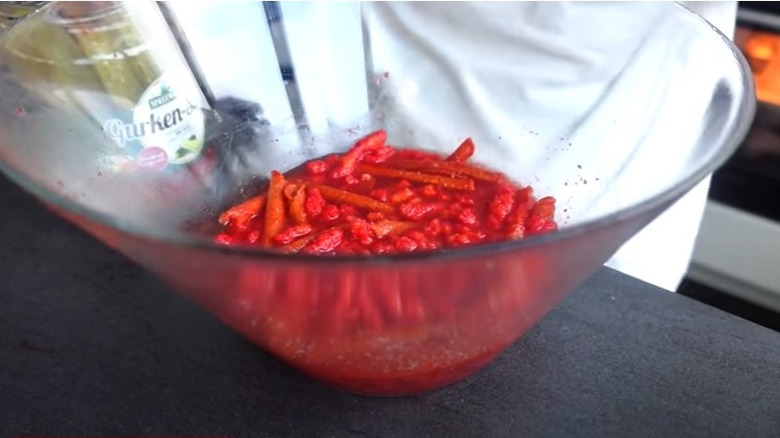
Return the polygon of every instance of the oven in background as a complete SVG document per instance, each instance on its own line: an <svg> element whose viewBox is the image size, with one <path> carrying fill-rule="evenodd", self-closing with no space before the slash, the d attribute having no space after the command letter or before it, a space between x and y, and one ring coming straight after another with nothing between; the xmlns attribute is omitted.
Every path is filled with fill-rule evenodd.
<svg viewBox="0 0 780 438"><path fill-rule="evenodd" d="M748 136L733 157L713 175L708 202L687 278L680 287L679 292L780 331L780 292L780 4L773 2L739 2L737 28L734 39L750 63L756 84L758 102L756 116Z"/></svg>

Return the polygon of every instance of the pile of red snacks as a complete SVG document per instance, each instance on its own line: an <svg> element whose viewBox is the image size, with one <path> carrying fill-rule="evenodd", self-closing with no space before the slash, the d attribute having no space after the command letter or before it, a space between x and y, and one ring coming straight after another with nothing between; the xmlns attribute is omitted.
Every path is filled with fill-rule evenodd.
<svg viewBox="0 0 780 438"><path fill-rule="evenodd" d="M219 222L224 227L214 240L219 244L259 246L284 252L324 255L375 255L428 251L518 239L555 230L555 199L550 196L535 200L531 186L520 187L500 173L469 163L476 147L471 139L466 139L447 158L425 151L397 148L386 144L387 133L381 129L361 139L347 152L310 161L285 174L273 170L265 192L231 208L220 215Z"/></svg>

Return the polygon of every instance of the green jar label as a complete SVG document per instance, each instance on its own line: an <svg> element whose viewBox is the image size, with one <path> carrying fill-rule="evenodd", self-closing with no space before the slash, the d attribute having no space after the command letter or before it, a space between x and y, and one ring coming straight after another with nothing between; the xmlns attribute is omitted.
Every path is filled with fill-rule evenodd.
<svg viewBox="0 0 780 438"><path fill-rule="evenodd" d="M131 123L125 123L119 119L110 119L104 123L103 128L107 135L121 147L125 147L128 143L137 141L142 149L138 156L140 165L147 162L151 152L154 151L155 161L154 170L160 170L160 160L168 164L186 164L199 156L204 146L205 118L202 110L205 106L202 95L189 75L166 72L151 84L140 97L133 110Z"/></svg>

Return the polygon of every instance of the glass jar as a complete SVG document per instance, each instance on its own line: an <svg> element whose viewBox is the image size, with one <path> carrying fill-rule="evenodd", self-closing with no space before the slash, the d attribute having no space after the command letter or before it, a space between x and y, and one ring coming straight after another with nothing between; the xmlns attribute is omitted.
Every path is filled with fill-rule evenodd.
<svg viewBox="0 0 780 438"><path fill-rule="evenodd" d="M9 65L14 78L29 93L43 100L42 104L70 109L89 114L103 129L115 151L117 171L130 165L138 165L161 171L171 165L184 165L200 157L204 147L205 117L204 110L208 105L165 19L155 2L55 2L43 8L35 25L19 25L5 37L6 43L3 49L13 61ZM69 89L67 95L57 90Z"/></svg>

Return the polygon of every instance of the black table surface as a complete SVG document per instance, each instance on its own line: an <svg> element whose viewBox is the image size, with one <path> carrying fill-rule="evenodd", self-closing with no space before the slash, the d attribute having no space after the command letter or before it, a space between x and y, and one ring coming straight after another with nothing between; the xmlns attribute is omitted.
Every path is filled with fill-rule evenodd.
<svg viewBox="0 0 780 438"><path fill-rule="evenodd" d="M0 363L0 437L47 435L135 436L454 437L765 437L780 436L780 334L678 295L661 290L611 270L602 269L489 366L461 383L424 395L401 398L369 398L338 392L312 381L272 359L141 269L50 213L4 178L0 178Z"/></svg>

